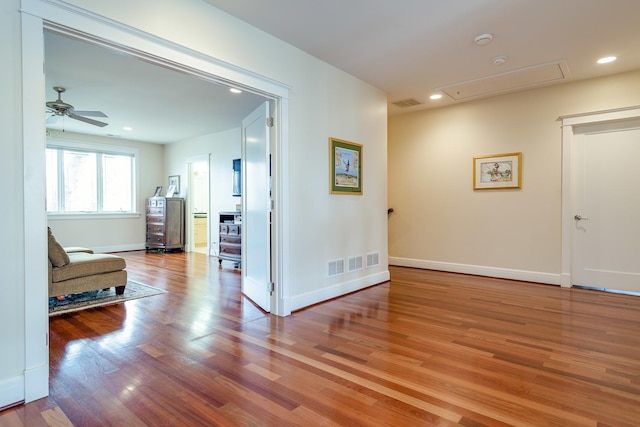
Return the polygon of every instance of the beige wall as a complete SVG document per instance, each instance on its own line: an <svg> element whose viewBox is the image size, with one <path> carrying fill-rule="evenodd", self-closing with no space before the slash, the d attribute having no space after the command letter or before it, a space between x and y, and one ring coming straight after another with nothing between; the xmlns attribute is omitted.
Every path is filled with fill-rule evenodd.
<svg viewBox="0 0 640 427"><path fill-rule="evenodd" d="M640 104L640 71L619 75L533 90L437 109L394 116L389 119L388 160L388 182L389 206L395 210L389 219L389 246L390 264L406 265L553 283L559 283L561 255L561 131L558 116L631 106ZM472 160L474 156L522 151L522 189L474 191L472 187Z"/></svg>

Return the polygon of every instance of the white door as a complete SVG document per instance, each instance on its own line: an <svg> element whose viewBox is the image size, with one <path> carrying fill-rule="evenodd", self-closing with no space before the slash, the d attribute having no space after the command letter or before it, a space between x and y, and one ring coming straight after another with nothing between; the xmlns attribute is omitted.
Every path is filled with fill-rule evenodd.
<svg viewBox="0 0 640 427"><path fill-rule="evenodd" d="M576 182L574 204L574 225L572 241L572 284L601 288L640 292L640 129L631 129L579 134L574 136L574 178Z"/></svg>
<svg viewBox="0 0 640 427"><path fill-rule="evenodd" d="M269 128L266 121L269 116L269 103L265 102L242 121L242 197L243 201L242 236L242 292L265 311L270 312L271 308L270 271L271 256L270 251L270 231L269 154L270 150L269 137Z"/></svg>

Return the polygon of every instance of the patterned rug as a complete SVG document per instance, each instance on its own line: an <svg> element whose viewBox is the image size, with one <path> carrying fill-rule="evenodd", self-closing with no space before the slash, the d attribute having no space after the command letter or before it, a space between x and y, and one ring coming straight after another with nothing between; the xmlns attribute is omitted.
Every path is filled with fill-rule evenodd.
<svg viewBox="0 0 640 427"><path fill-rule="evenodd" d="M126 284L124 295L116 295L113 287L106 290L98 290L66 295L61 301L54 297L49 299L49 316L53 316L76 311L124 302L130 300L161 294L166 293L166 291L161 289L133 281L129 280Z"/></svg>

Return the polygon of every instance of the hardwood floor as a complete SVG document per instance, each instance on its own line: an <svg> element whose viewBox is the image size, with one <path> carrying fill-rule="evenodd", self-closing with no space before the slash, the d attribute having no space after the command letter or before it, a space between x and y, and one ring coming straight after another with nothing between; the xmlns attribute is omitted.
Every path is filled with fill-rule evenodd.
<svg viewBox="0 0 640 427"><path fill-rule="evenodd" d="M264 314L239 294L240 273L225 262L220 270L216 259L200 254L124 253L131 279L168 290L166 294L50 318L50 397L0 413L0 426L290 426L453 426L638 426L640 422L640 297L438 272L391 267L391 281L293 314L285 319Z"/></svg>

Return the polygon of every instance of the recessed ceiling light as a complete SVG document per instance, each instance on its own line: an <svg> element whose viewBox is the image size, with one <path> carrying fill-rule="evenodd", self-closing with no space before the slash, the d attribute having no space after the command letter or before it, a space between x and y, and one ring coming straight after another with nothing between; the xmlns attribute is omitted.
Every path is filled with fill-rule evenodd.
<svg viewBox="0 0 640 427"><path fill-rule="evenodd" d="M230 92L236 94L242 93L242 91L236 88L230 88Z"/></svg>
<svg viewBox="0 0 640 427"><path fill-rule="evenodd" d="M126 131L132 131L133 129L132 127L128 126L124 126L122 129Z"/></svg>
<svg viewBox="0 0 640 427"><path fill-rule="evenodd" d="M597 60L597 63L600 64L604 64L612 62L616 60L618 58L614 56L610 56L608 57L604 57Z"/></svg>
<svg viewBox="0 0 640 427"><path fill-rule="evenodd" d="M434 94L430 96L430 99L435 100L441 99L442 98L442 94Z"/></svg>

